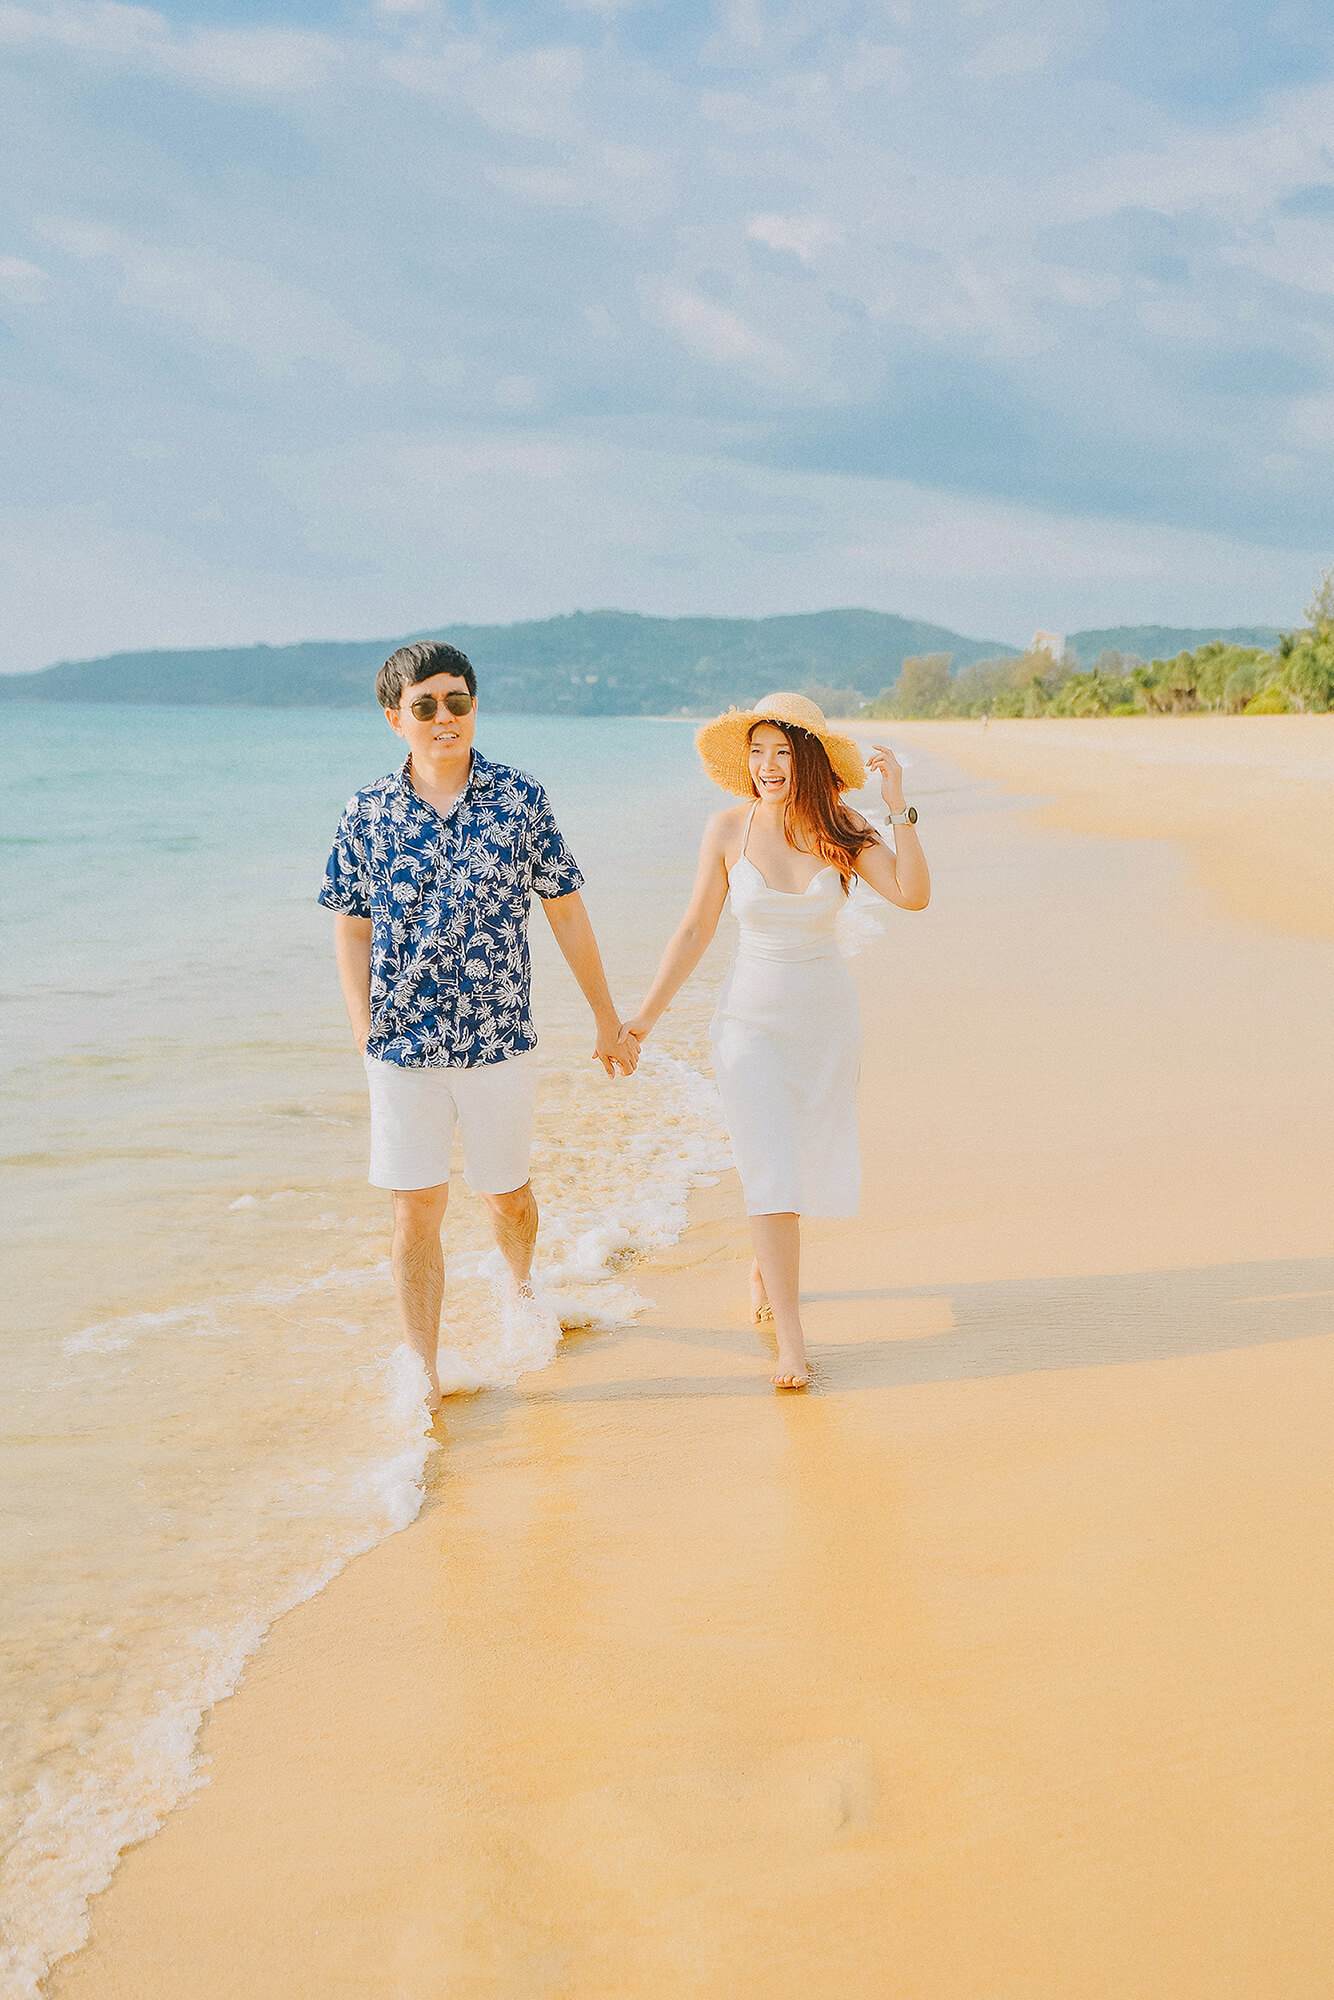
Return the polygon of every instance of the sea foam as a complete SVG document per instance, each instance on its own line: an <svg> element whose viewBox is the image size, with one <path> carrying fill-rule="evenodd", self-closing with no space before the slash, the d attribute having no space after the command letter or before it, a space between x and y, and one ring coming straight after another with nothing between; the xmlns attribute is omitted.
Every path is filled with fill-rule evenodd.
<svg viewBox="0 0 1334 2000"><path fill-rule="evenodd" d="M50 1523L52 1553L65 1559L65 1588L37 1589L7 1691L27 1711L1 1796L0 1991L5 2000L34 2000L48 1966L86 1941L89 1899L108 1884L123 1848L152 1834L172 1807L207 1778L195 1745L208 1711L233 1690L273 1620L318 1592L350 1559L412 1522L433 1451L420 1359L387 1334L394 1321L388 1261L383 1255L263 1278L228 1294L92 1322L60 1343L62 1370L45 1382L51 1404L98 1400L114 1427L90 1479L121 1494L122 1521L106 1520L125 1561L110 1574L98 1548L70 1521ZM549 1103L534 1137L534 1183L543 1204L534 1300L514 1302L479 1203L456 1203L446 1224L447 1299L439 1365L447 1394L512 1384L554 1357L565 1325L600 1329L630 1322L645 1305L635 1269L682 1233L690 1190L713 1179L729 1159L715 1086L687 1061L648 1047L632 1087L551 1063ZM222 1209L240 1228L257 1206L231 1200ZM98 1632L88 1633L88 1591L98 1599Z"/></svg>

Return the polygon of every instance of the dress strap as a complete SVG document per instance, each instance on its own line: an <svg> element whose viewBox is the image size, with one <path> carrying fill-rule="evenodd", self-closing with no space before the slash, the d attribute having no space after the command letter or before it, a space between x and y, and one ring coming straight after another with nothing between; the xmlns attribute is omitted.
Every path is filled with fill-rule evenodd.
<svg viewBox="0 0 1334 2000"><path fill-rule="evenodd" d="M746 849L757 802L752 806L746 822L740 858L744 858L746 854Z"/></svg>

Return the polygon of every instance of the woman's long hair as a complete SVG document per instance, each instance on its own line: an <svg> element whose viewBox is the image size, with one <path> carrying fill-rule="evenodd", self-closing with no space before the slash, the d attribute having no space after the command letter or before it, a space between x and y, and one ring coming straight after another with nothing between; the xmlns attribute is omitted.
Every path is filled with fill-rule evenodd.
<svg viewBox="0 0 1334 2000"><path fill-rule="evenodd" d="M788 740L792 754L791 791L785 814L785 828L804 848L838 871L846 894L854 874L856 859L867 846L875 844L878 837L869 826L858 826L840 796L837 779L820 738L801 728L787 723L776 723Z"/></svg>

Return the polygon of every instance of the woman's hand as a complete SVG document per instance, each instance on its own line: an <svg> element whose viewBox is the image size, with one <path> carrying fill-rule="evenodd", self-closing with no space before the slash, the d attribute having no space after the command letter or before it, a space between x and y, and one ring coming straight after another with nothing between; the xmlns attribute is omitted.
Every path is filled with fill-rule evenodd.
<svg viewBox="0 0 1334 2000"><path fill-rule="evenodd" d="M637 1042L627 1041L624 1029L614 1020L599 1027L593 1058L600 1062L608 1076L632 1075L637 1067L639 1052Z"/></svg>
<svg viewBox="0 0 1334 2000"><path fill-rule="evenodd" d="M648 1021L642 1011L621 1024L620 1031L621 1038L632 1038L637 1046L645 1040L651 1031L652 1023Z"/></svg>
<svg viewBox="0 0 1334 2000"><path fill-rule="evenodd" d="M876 771L880 774L882 799L889 811L902 812L905 808L902 767L892 750L886 746L875 744L871 755L866 760L868 769Z"/></svg>

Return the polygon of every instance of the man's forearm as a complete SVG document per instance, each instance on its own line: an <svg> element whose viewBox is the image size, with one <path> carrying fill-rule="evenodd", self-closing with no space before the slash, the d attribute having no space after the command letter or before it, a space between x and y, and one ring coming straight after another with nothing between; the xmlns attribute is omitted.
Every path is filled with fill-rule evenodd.
<svg viewBox="0 0 1334 2000"><path fill-rule="evenodd" d="M559 947L590 1007L599 1026L618 1025L618 1017L610 993L591 921L579 895L575 894L544 902L543 907Z"/></svg>
<svg viewBox="0 0 1334 2000"><path fill-rule="evenodd" d="M354 1040L358 1048L364 1051L369 1036L371 1023L370 990L371 920L340 914L335 915L334 930L336 959L340 982Z"/></svg>

